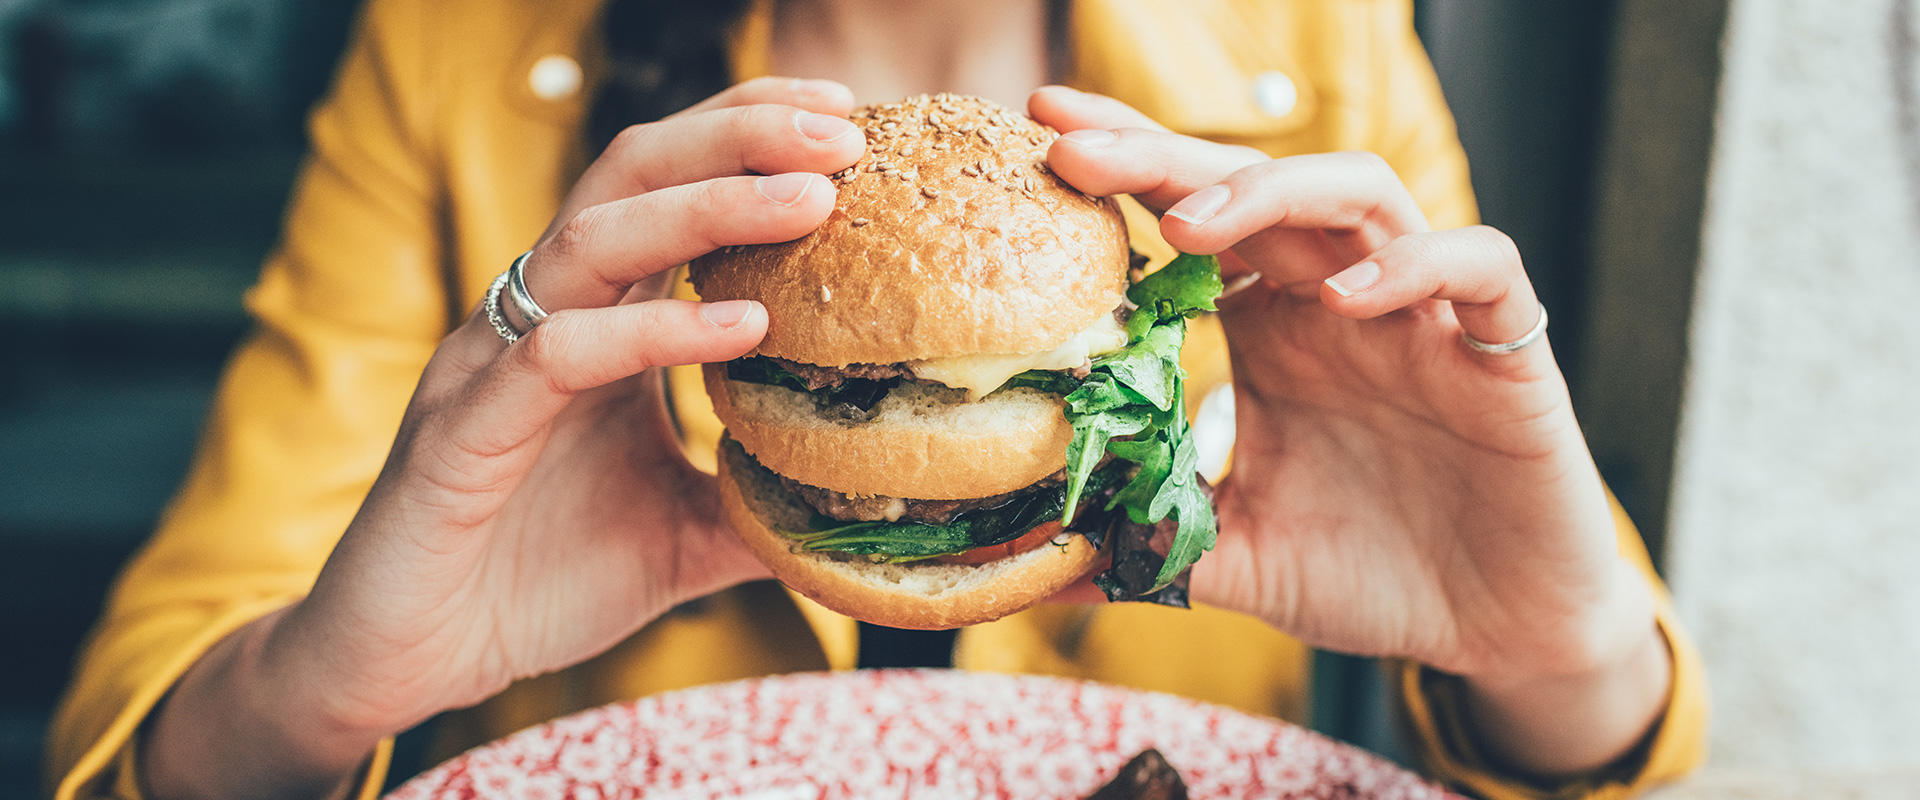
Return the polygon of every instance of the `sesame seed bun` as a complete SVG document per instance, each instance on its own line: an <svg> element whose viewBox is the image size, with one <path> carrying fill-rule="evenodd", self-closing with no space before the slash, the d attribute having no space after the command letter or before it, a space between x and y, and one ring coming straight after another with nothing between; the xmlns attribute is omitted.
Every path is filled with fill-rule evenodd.
<svg viewBox="0 0 1920 800"><path fill-rule="evenodd" d="M850 117L864 130L870 147L857 164L833 177L839 193L836 208L822 226L804 238L781 244L725 248L693 262L689 277L704 300L754 299L769 308L769 330L757 353L825 366L895 362L962 355L1046 352L1120 304L1125 288L1129 245L1118 204L1083 194L1052 174L1043 163L1055 131L989 100L940 94L864 107Z"/></svg>
<svg viewBox="0 0 1920 800"><path fill-rule="evenodd" d="M776 529L803 530L812 512L731 440L722 440L719 455L719 479L724 515L739 537L781 582L832 610L871 623L898 628L947 629L991 621L1033 605L1078 580L1089 571L1099 553L1082 535L1070 534L1058 538L1059 545L1046 545L983 564L958 565L921 562L902 564L873 563L857 557L800 551Z"/></svg>
<svg viewBox="0 0 1920 800"><path fill-rule="evenodd" d="M981 355L1029 356L1059 349L1123 303L1130 249L1118 204L1083 194L1052 174L1043 162L1055 132L1004 107L976 98L939 94L862 108L850 116L863 130L869 147L855 166L835 175L836 207L817 231L789 243L725 248L694 261L689 278L704 300L752 299L767 306L770 326L755 354L829 368ZM781 581L830 608L858 619L893 627L939 629L990 621L1036 603L1084 576L1098 554L1082 535L996 559L988 547L967 552L984 564L881 563L842 553L801 552L780 530L809 530L814 510L780 483L780 477L845 494L921 500L970 500L1021 490L1063 468L1072 433L1059 396L1030 388L1002 389L970 402L968 392L897 378L862 420L841 419L804 391L727 379L724 365L707 365L704 380L717 414L730 430L719 458L723 505L730 525Z"/></svg>

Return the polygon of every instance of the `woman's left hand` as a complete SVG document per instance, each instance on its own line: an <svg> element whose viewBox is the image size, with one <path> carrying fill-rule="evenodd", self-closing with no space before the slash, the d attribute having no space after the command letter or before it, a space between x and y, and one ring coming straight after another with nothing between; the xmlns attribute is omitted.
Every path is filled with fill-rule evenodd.
<svg viewBox="0 0 1920 800"><path fill-rule="evenodd" d="M1435 232L1391 168L1376 155L1344 153L1272 159L1256 151L1175 135L1115 99L1050 87L1029 103L1035 117L1068 133L1051 148L1050 165L1060 176L1093 195L1128 193L1163 215L1160 232L1186 253L1219 253L1226 283L1241 288L1219 302L1235 375L1236 440L1233 470L1218 489L1220 543L1195 569L1195 598L1253 614L1314 646L1343 652L1409 658L1495 687L1591 672L1640 650L1655 635L1648 583L1617 553L1614 520L1549 346L1543 341L1507 354L1477 353L1461 337L1504 343L1526 336L1543 313L1510 239L1486 226Z"/></svg>

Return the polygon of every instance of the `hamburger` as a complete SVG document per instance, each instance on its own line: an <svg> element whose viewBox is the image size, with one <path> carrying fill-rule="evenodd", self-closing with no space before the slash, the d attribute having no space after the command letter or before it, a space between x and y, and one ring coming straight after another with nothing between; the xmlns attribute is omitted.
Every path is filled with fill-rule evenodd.
<svg viewBox="0 0 1920 800"><path fill-rule="evenodd" d="M1178 354L1187 315L1208 311L1221 286L1213 260L1188 257L1134 283L1125 224L1114 200L1084 195L1044 166L1053 131L1016 112L978 98L942 94L860 108L850 116L865 132L869 149L854 166L832 176L839 189L837 207L816 231L794 242L725 248L693 262L689 276L703 300L753 299L767 306L767 338L746 358L706 366L704 383L727 433L718 458L722 500L729 524L781 581L837 612L893 628L944 629L991 620L1035 604L1107 562L1097 581L1112 599L1150 599L1184 605L1184 570L1213 541L1213 510L1186 432Z"/></svg>

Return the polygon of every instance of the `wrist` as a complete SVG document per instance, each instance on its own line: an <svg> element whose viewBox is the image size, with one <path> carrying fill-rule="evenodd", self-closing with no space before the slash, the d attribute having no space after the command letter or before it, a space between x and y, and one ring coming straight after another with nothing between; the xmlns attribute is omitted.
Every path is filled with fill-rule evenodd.
<svg viewBox="0 0 1920 800"><path fill-rule="evenodd" d="M305 599L274 615L260 637L253 665L263 677L248 702L276 726L275 734L285 740L301 761L328 770L357 768L381 741L406 727L406 723L373 715L351 713L341 698L355 696L351 673L341 668L340 653L328 651L329 636L311 626L303 611L308 611Z"/></svg>
<svg viewBox="0 0 1920 800"><path fill-rule="evenodd" d="M272 634L287 612L283 609L240 628L210 648L179 680L142 729L139 756L140 783L152 797L326 797L340 795L353 773L373 751L379 739L361 740L317 727L302 700L298 676L287 675L270 664Z"/></svg>
<svg viewBox="0 0 1920 800"><path fill-rule="evenodd" d="M1462 676L1467 727L1478 746L1497 764L1533 776L1566 776L1606 767L1633 751L1663 714L1672 685L1672 659L1649 603L1646 611L1622 623L1632 626L1626 638L1612 637L1606 649L1552 665L1552 669Z"/></svg>
<svg viewBox="0 0 1920 800"><path fill-rule="evenodd" d="M1485 668L1458 673L1477 689L1494 692L1515 692L1557 685L1576 686L1591 682L1646 659L1645 649L1652 645L1665 647L1656 630L1654 597L1646 580L1633 565L1622 559L1615 560L1605 589L1579 613L1561 614L1563 628L1494 659L1487 659Z"/></svg>

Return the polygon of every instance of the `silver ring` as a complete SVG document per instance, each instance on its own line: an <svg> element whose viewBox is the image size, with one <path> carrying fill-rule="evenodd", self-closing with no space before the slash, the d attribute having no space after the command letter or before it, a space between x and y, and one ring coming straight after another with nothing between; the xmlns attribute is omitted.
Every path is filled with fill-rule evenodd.
<svg viewBox="0 0 1920 800"><path fill-rule="evenodd" d="M544 322L549 315L533 298L527 288L524 278L524 265L531 254L530 250L516 258L509 268L508 298L514 310L526 324L528 331Z"/></svg>
<svg viewBox="0 0 1920 800"><path fill-rule="evenodd" d="M508 283L509 271L500 274L491 284L485 296L484 306L487 317L496 334L508 344L513 343L525 333L511 326L502 313L500 299L501 293Z"/></svg>
<svg viewBox="0 0 1920 800"><path fill-rule="evenodd" d="M1519 338L1503 343L1491 343L1483 342L1462 331L1462 339L1468 346L1477 351L1490 354L1500 355L1509 354L1530 346L1543 338L1548 326L1548 317L1545 305L1540 304L1538 320L1530 330Z"/></svg>

